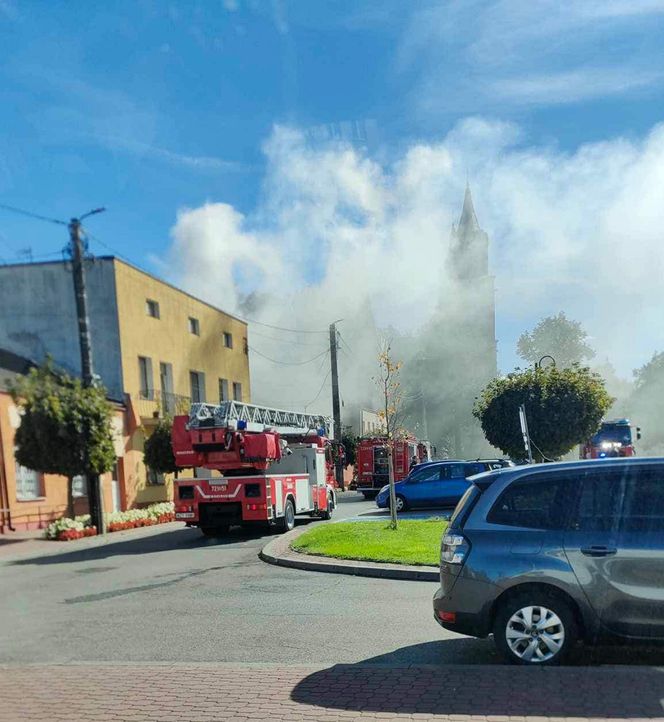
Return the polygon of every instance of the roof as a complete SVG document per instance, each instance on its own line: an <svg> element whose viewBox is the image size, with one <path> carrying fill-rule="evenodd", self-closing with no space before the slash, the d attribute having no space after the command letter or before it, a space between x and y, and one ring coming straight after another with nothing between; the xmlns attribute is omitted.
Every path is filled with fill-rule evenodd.
<svg viewBox="0 0 664 722"><path fill-rule="evenodd" d="M122 258L111 255L100 255L94 257L94 260L108 261L121 263L146 276L198 302L203 304L216 311L232 318L243 324L248 325L249 322L191 294L155 275L150 273ZM5 268L32 267L54 265L64 265L67 261L62 260L49 261L14 263L0 265L0 271Z"/></svg>
<svg viewBox="0 0 664 722"><path fill-rule="evenodd" d="M467 182L465 193L462 211L458 226L458 230L479 230L480 228L473 205L472 196L469 184Z"/></svg>

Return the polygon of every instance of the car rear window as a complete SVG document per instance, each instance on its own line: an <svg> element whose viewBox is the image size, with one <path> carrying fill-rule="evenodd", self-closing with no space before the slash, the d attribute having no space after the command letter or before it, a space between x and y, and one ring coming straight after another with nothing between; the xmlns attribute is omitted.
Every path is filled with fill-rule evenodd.
<svg viewBox="0 0 664 722"><path fill-rule="evenodd" d="M504 490L491 509L487 517L488 523L517 527L544 529L564 529L568 512L575 499L574 481L565 475L543 476L538 474L536 478L528 477L516 481Z"/></svg>

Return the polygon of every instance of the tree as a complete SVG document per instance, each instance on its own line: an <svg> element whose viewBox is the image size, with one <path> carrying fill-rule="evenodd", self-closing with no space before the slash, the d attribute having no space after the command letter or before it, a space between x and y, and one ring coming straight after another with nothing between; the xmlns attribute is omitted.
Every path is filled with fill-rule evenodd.
<svg viewBox="0 0 664 722"><path fill-rule="evenodd" d="M358 437L352 433L352 427L346 427L343 432L341 440L345 453L345 462L346 466L354 466L356 459L356 451L358 443Z"/></svg>
<svg viewBox="0 0 664 722"><path fill-rule="evenodd" d="M397 530L396 498L393 459L393 449L392 442L405 434L403 423L405 416L403 408L403 394L399 377L402 363L394 361L391 357L391 350L389 344L385 344L379 355L379 374L374 380L380 392L382 407L377 413L385 429L386 440L386 447L388 458L388 478L390 490L390 502L391 528Z"/></svg>
<svg viewBox="0 0 664 722"><path fill-rule="evenodd" d="M72 480L74 476L101 474L111 470L116 460L111 428L112 409L101 386L84 387L80 379L72 377L57 369L49 357L41 367L31 369L27 375L19 378L10 389L14 400L21 409L21 423L16 433L16 458L19 464L40 472L66 476L68 481L67 512L71 518L74 514Z"/></svg>
<svg viewBox="0 0 664 722"><path fill-rule="evenodd" d="M588 368L575 366L565 369L555 367L530 369L495 379L488 384L476 402L473 413L480 421L487 440L510 457L521 459L525 456L524 444L520 426L518 409L521 404L525 405L534 456L539 461L555 459L570 451L575 444L583 443L598 429L603 416L611 405L612 399L606 390L603 379Z"/></svg>
<svg viewBox="0 0 664 722"><path fill-rule="evenodd" d="M575 363L581 363L594 357L595 353L587 342L588 335L579 322L568 319L563 311L557 315L544 318L538 323L531 332L526 331L519 338L517 344L517 351L519 356L530 363L535 364L545 355L551 355L555 360L557 366L566 368Z"/></svg>
<svg viewBox="0 0 664 722"><path fill-rule="evenodd" d="M664 352L654 354L650 361L634 371L634 389L627 403L633 423L643 428L643 440L642 445L645 451L651 454L659 454L664 453L664 429L661 422L664 393Z"/></svg>
<svg viewBox="0 0 664 722"><path fill-rule="evenodd" d="M172 418L167 417L160 420L152 432L150 436L146 438L144 446L144 459L145 463L149 468L158 473L177 473L179 469L176 464L171 442L172 423Z"/></svg>

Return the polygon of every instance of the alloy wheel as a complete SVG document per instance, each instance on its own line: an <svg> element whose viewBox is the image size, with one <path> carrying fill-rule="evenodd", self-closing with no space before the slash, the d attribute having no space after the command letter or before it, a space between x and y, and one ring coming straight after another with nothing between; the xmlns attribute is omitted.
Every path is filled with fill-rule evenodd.
<svg viewBox="0 0 664 722"><path fill-rule="evenodd" d="M565 629L562 621L556 613L546 607L538 605L522 607L509 618L505 629L506 640L510 650L517 657L527 663L537 663L546 662L554 658L562 649L565 639Z"/></svg>

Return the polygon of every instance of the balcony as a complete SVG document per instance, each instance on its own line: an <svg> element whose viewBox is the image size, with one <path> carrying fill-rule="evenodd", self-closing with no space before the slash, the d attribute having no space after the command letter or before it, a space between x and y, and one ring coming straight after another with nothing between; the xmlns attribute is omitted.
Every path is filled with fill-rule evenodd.
<svg viewBox="0 0 664 722"><path fill-rule="evenodd" d="M153 421L155 424L159 419L169 416L188 414L190 409L191 403L190 397L171 393L149 390L151 391L140 393L136 403L136 407L143 423Z"/></svg>

